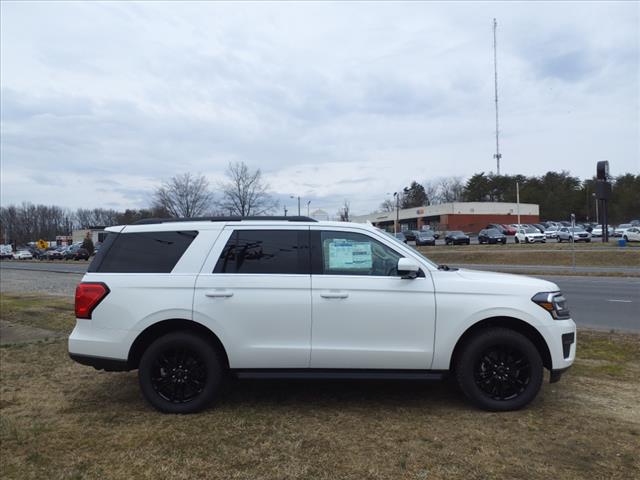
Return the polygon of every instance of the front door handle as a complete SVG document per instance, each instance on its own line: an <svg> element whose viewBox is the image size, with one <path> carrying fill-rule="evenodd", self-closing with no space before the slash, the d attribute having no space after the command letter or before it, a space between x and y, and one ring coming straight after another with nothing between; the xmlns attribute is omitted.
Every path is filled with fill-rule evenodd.
<svg viewBox="0 0 640 480"><path fill-rule="evenodd" d="M231 297L233 296L233 292L228 291L224 290L211 290L213 291L209 291L205 292L205 296L215 298L226 298Z"/></svg>
<svg viewBox="0 0 640 480"><path fill-rule="evenodd" d="M329 299L333 298L342 299L348 298L349 294L345 292L328 292L326 293L322 293L319 295L323 298L327 298Z"/></svg>

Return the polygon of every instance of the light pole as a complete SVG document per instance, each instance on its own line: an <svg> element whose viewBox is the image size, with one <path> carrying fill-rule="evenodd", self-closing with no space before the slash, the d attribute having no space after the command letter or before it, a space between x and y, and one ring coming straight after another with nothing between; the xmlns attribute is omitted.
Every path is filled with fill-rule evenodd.
<svg viewBox="0 0 640 480"><path fill-rule="evenodd" d="M311 200L307 201L307 216L310 216L310 206Z"/></svg>
<svg viewBox="0 0 640 480"><path fill-rule="evenodd" d="M596 223L599 223L598 201L596 194L597 193L592 193L592 197L594 198L595 206L595 219Z"/></svg>
<svg viewBox="0 0 640 480"><path fill-rule="evenodd" d="M293 198L297 198L298 206L298 216L300 216L301 215L300 196L295 196L291 195L290 198L295 199Z"/></svg>
<svg viewBox="0 0 640 480"><path fill-rule="evenodd" d="M394 230L394 234L399 232L399 192L394 192L394 196L396 200L396 218Z"/></svg>

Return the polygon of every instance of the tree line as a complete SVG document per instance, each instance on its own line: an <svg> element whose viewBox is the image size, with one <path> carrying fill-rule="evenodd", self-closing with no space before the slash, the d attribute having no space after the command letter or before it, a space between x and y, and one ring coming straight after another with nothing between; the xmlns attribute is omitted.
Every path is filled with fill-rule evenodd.
<svg viewBox="0 0 640 480"><path fill-rule="evenodd" d="M51 240L60 235L70 235L74 229L86 229L91 227L127 224L146 218L171 218L228 215L248 216L269 214L277 208L278 204L268 192L269 186L263 179L261 169L251 171L248 166L242 162L228 164L225 181L219 184L216 193L205 176L186 173L177 175L163 182L153 191L151 204L149 208L119 210L99 208L70 210L53 205L36 205L26 202L19 205L0 206L0 242L20 245L39 239Z"/></svg>
<svg viewBox="0 0 640 480"><path fill-rule="evenodd" d="M582 180L566 171L556 172L551 171L541 176L507 175L480 172L473 175L464 183L460 177L448 177L433 181L427 181L422 184L415 181L397 193L393 200L389 198L382 202L380 210L390 212L398 208L410 208L435 204L453 202L517 202L516 182L519 186L520 202L538 204L540 208L540 218L551 220L567 220L573 212L580 221L596 221L595 186L596 178ZM609 204L609 219L611 223L621 223L640 217L640 175L628 173L611 178L612 194Z"/></svg>

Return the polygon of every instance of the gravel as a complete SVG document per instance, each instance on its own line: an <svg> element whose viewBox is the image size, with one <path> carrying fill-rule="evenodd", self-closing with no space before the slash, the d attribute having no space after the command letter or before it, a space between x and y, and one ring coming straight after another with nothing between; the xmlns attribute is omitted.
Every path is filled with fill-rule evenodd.
<svg viewBox="0 0 640 480"><path fill-rule="evenodd" d="M75 292L75 288L82 278L83 274L67 273L57 273L38 271L16 270L3 268L0 274L0 292L5 293L30 293L39 292L51 295L56 295L73 297Z"/></svg>

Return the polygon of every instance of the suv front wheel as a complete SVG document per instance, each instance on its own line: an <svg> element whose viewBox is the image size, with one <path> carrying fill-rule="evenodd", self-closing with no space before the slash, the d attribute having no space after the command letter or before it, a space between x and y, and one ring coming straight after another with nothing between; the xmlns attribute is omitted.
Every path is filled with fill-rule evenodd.
<svg viewBox="0 0 640 480"><path fill-rule="evenodd" d="M541 356L532 342L522 334L505 328L493 328L481 332L472 338L465 346L455 365L457 379L461 389L474 404L483 409L491 411L506 411L520 409L532 401L540 390L543 378L543 366Z"/></svg>
<svg viewBox="0 0 640 480"><path fill-rule="evenodd" d="M162 412L173 413L193 413L206 408L213 400L221 388L223 373L221 363L212 346L203 339L189 332L180 331L167 334L157 339L145 350L139 365L139 382L143 395L151 405Z"/></svg>

